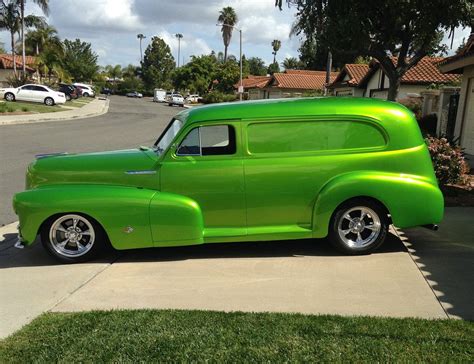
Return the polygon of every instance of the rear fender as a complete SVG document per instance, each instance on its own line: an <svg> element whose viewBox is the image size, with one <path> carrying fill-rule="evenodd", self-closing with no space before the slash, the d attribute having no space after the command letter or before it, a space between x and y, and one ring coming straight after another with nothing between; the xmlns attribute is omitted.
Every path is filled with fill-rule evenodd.
<svg viewBox="0 0 474 364"><path fill-rule="evenodd" d="M313 211L313 236L319 238L327 236L331 217L337 207L345 201L357 197L367 197L377 200L384 205L390 214L394 225L403 228L428 224L436 224L441 221L444 210L444 203L442 194L438 187L431 180L418 176L368 171L345 174L335 177L325 185L317 196Z"/></svg>

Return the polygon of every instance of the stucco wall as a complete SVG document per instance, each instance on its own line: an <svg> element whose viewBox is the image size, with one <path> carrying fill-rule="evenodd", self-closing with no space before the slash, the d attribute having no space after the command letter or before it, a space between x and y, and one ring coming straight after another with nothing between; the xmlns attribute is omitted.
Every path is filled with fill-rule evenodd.
<svg viewBox="0 0 474 364"><path fill-rule="evenodd" d="M456 120L455 133L457 137L461 136L461 146L467 149L465 153L474 154L474 115L472 115L472 110L474 110L472 103L474 103L474 65L465 67L463 72L459 103ZM470 98L468 103L468 97Z"/></svg>

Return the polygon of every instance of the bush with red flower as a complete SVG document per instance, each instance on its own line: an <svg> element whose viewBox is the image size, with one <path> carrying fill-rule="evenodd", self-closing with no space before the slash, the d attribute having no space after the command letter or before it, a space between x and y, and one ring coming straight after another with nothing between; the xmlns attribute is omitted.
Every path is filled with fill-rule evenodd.
<svg viewBox="0 0 474 364"><path fill-rule="evenodd" d="M468 178L469 166L464 157L461 148L453 145L444 137L439 138L428 136L425 140L428 146L437 179L440 185L456 184L463 185L467 184Z"/></svg>

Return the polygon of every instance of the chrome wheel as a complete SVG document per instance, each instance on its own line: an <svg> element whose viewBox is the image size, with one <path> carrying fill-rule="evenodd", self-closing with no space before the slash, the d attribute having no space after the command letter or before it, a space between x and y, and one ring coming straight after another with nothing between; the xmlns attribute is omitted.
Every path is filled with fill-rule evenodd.
<svg viewBox="0 0 474 364"><path fill-rule="evenodd" d="M15 100L15 98L13 94L9 93L8 92L5 96L5 98L7 101L11 101L10 102Z"/></svg>
<svg viewBox="0 0 474 364"><path fill-rule="evenodd" d="M49 98L46 98L44 102L47 106L51 106L54 105L54 100L52 98L48 97Z"/></svg>
<svg viewBox="0 0 474 364"><path fill-rule="evenodd" d="M95 232L92 224L85 217L74 214L69 214L60 217L55 221L52 224L49 231L49 241L53 249L60 255L66 257L73 258L82 256L91 250L95 241Z"/></svg>
<svg viewBox="0 0 474 364"><path fill-rule="evenodd" d="M348 247L357 249L366 247L376 241L382 228L381 222L380 218L374 210L364 206L355 206L345 211L339 221L337 229L341 241Z"/></svg>

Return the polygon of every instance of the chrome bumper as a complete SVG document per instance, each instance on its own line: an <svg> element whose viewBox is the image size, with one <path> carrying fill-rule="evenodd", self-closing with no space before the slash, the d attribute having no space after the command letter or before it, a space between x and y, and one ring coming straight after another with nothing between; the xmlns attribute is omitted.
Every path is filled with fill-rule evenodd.
<svg viewBox="0 0 474 364"><path fill-rule="evenodd" d="M23 249L25 247L23 239L21 235L20 225L18 225L17 228L18 232L17 241L15 242L14 247L18 249Z"/></svg>

